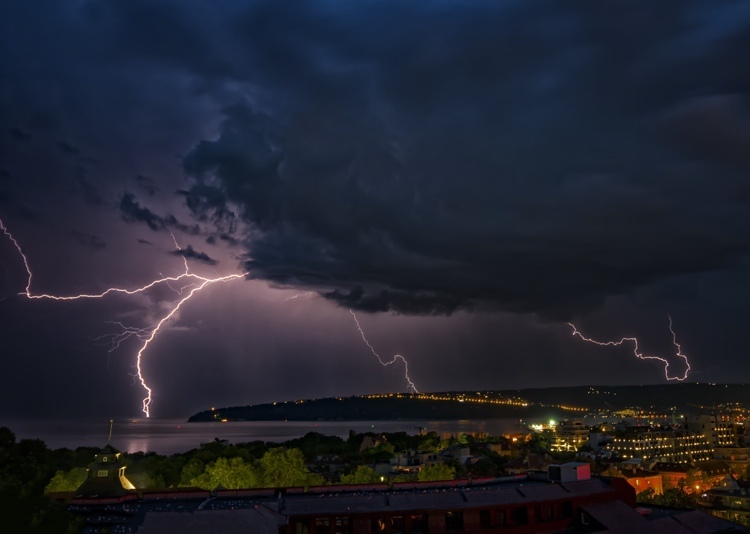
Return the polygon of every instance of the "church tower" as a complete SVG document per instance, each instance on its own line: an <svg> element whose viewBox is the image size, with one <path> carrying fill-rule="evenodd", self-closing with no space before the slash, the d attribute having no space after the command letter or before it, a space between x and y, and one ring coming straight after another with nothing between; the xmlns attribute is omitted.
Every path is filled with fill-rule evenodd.
<svg viewBox="0 0 750 534"><path fill-rule="evenodd" d="M93 497L119 497L137 488L126 478L125 473L126 467L120 463L119 458L121 453L111 446L111 440L113 420L110 420L109 436L107 445L96 454L94 460L87 468L87 478L76 491L76 496Z"/></svg>

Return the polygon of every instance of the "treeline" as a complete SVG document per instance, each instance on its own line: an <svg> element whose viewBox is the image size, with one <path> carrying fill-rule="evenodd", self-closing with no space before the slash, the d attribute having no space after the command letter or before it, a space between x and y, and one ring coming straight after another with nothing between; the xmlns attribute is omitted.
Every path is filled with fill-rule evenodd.
<svg viewBox="0 0 750 534"><path fill-rule="evenodd" d="M380 477L370 466L377 462L387 461L398 452L410 450L436 451L449 446L458 440L440 440L436 433L414 436L402 432L383 434L358 434L352 431L347 439L312 432L281 444L261 441L233 444L213 441L187 452L166 456L153 453L121 454L120 461L127 467L126 475L138 489L197 487L212 490L218 488L228 489L309 486L331 483L371 483L380 481ZM74 491L84 480L88 461L73 468L57 470L45 488L45 492ZM418 475L402 475L394 481L453 479L456 474L456 466L438 465L425 470ZM362 441L367 438L372 446L362 450Z"/></svg>
<svg viewBox="0 0 750 534"><path fill-rule="evenodd" d="M360 484L382 482L382 477L371 467L406 451L438 452L455 445L469 446L474 454L482 450L485 457L471 467L471 471L453 459L424 468L417 474L403 474L390 478L389 482L446 480L469 476L493 476L499 473L507 460L487 450L483 442L470 436L441 440L435 432L419 435L410 435L405 432L379 434L351 432L347 439L312 432L281 444L258 441L236 444L214 441L187 452L167 456L154 453L122 453L120 460L127 467L126 475L138 489L154 489L188 487L237 489L242 488L311 486L326 484ZM74 492L86 478L86 469L100 448L90 447L50 450L41 440L25 439L18 441L10 429L2 427L0 431L0 532L78 532L81 526L80 519L67 512L64 506L47 497L50 492Z"/></svg>
<svg viewBox="0 0 750 534"><path fill-rule="evenodd" d="M67 449L49 450L42 440L26 439L17 442L12 430L0 426L0 532L17 533L42 533L79 532L82 524L80 519L67 512L64 505L52 501L44 495L45 488L58 470L68 470L90 463L97 448L79 448L74 451Z"/></svg>

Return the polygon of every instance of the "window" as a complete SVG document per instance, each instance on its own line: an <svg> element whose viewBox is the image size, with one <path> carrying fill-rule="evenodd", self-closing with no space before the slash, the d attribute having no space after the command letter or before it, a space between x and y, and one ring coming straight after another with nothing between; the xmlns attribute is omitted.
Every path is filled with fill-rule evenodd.
<svg viewBox="0 0 750 534"><path fill-rule="evenodd" d="M417 534L426 534L428 531L428 524L426 514L412 514L411 517L412 533Z"/></svg>
<svg viewBox="0 0 750 534"><path fill-rule="evenodd" d="M450 511L446 513L446 531L463 531L463 513L459 511Z"/></svg>
<svg viewBox="0 0 750 534"><path fill-rule="evenodd" d="M97 477L103 478L108 476L108 471L106 470L98 470L97 473Z"/></svg>
<svg viewBox="0 0 750 534"><path fill-rule="evenodd" d="M495 513L495 524L498 526L505 526L507 523L506 512L503 508L503 510L496 510Z"/></svg>
<svg viewBox="0 0 750 534"><path fill-rule="evenodd" d="M563 517L568 518L573 516L574 511L573 502L571 501L564 501L562 504L562 513Z"/></svg>
<svg viewBox="0 0 750 534"><path fill-rule="evenodd" d="M537 522L549 521L549 520L553 519L553 505L549 504L544 504L535 506L535 517Z"/></svg>
<svg viewBox="0 0 750 534"><path fill-rule="evenodd" d="M391 519L391 532L395 534L399 534L405 532L405 522L403 516L393 516Z"/></svg>
<svg viewBox="0 0 750 534"><path fill-rule="evenodd" d="M512 524L521 525L528 524L528 511L526 507L517 507L512 510L511 514Z"/></svg>
<svg viewBox="0 0 750 534"><path fill-rule="evenodd" d="M108 457L107 456L103 456L102 458L102 462L105 463L108 461Z"/></svg>
<svg viewBox="0 0 750 534"><path fill-rule="evenodd" d="M315 523L315 532L319 534L328 534L329 530L329 518L316 518Z"/></svg>
<svg viewBox="0 0 750 534"><path fill-rule="evenodd" d="M490 528L491 524L490 519L490 510L480 510L480 526L482 530Z"/></svg>
<svg viewBox="0 0 750 534"><path fill-rule="evenodd" d="M352 532L351 526L351 522L349 517L337 517L335 521L335 534L348 534Z"/></svg>

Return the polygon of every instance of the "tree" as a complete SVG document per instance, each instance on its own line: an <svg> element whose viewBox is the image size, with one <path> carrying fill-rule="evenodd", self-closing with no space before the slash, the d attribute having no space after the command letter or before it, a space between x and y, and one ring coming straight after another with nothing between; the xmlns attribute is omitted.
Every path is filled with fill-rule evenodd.
<svg viewBox="0 0 750 534"><path fill-rule="evenodd" d="M64 457L72 452L66 449L54 454L40 440L22 440L16 444L15 435L8 429L3 426L0 430L0 514L3 532L79 532L83 521L67 512L64 505L54 502L42 493L56 475L55 471L61 467L56 460ZM63 462L62 475L67 475L65 470L70 468L69 462Z"/></svg>
<svg viewBox="0 0 750 534"><path fill-rule="evenodd" d="M481 459L472 465L470 470L472 477L482 477L495 476L498 474L499 470L497 463L492 459L487 457Z"/></svg>
<svg viewBox="0 0 750 534"><path fill-rule="evenodd" d="M686 492L684 488L670 488L665 490L662 495L657 495L653 488L649 488L637 494L636 498L637 502L641 503L652 504L674 508L694 509L697 505L695 496Z"/></svg>
<svg viewBox="0 0 750 534"><path fill-rule="evenodd" d="M159 474L151 474L143 472L138 473L128 473L127 477L134 486L139 489L144 489L163 488L167 487L163 477Z"/></svg>
<svg viewBox="0 0 750 534"><path fill-rule="evenodd" d="M418 474L418 481L432 481L453 480L455 477L455 468L443 463L444 464L436 464L424 467Z"/></svg>
<svg viewBox="0 0 750 534"><path fill-rule="evenodd" d="M318 485L324 483L324 478L311 472L306 468L304 456L299 449L287 449L279 447L271 449L265 453L260 462L263 484L267 487L284 487Z"/></svg>
<svg viewBox="0 0 750 534"><path fill-rule="evenodd" d="M83 482L86 478L87 472L85 468L74 468L68 471L58 470L44 489L44 493L59 492L71 492L76 490Z"/></svg>
<svg viewBox="0 0 750 534"><path fill-rule="evenodd" d="M368 466L359 466L356 471L348 475L341 475L341 482L345 484L368 484L375 483L380 481L380 477L373 469Z"/></svg>
<svg viewBox="0 0 750 534"><path fill-rule="evenodd" d="M206 464L201 460L195 457L193 457L186 463L181 472L179 486L191 486L193 480L202 474L205 470Z"/></svg>
<svg viewBox="0 0 750 534"><path fill-rule="evenodd" d="M286 445L291 448L296 448L301 450L305 458L312 460L318 455L333 454L341 454L346 452L347 446L345 441L337 436L329 436L316 432L309 432L302 437L287 441Z"/></svg>
<svg viewBox="0 0 750 534"><path fill-rule="evenodd" d="M420 436L419 435L418 449L422 451L437 452L441 449L440 448L441 441L436 431L432 431Z"/></svg>
<svg viewBox="0 0 750 534"><path fill-rule="evenodd" d="M208 465L203 473L190 481L192 485L211 490L221 487L228 489L235 489L259 487L260 478L257 471L251 463L245 462L242 458L237 457L229 459L220 458Z"/></svg>
<svg viewBox="0 0 750 534"><path fill-rule="evenodd" d="M365 451L365 455L370 461L375 462L386 461L393 457L395 453L395 446L388 442L384 442L379 444L372 448Z"/></svg>

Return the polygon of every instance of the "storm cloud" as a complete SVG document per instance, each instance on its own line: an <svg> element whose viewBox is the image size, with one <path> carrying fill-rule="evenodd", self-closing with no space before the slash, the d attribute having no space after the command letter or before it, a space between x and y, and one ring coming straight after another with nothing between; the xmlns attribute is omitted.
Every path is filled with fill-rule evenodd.
<svg viewBox="0 0 750 534"><path fill-rule="evenodd" d="M126 193L122 195L119 206L120 213L123 219L128 222L140 222L146 224L152 231L161 231L171 229L175 229L190 235L196 235L200 234L200 227L196 224L191 225L180 222L174 215L161 216L150 209L141 205L133 193Z"/></svg>
<svg viewBox="0 0 750 534"><path fill-rule="evenodd" d="M366 2L355 10L304 1L291 9L285 3L257 3L235 15L226 32L234 51L211 69L199 54L195 57L164 48L150 50L213 83L235 79L252 86L252 93L226 106L219 136L199 142L184 159L185 170L197 182L185 196L196 217L217 221L236 211L249 230L246 268L253 276L278 285L311 289L350 308L407 313L449 313L462 307L531 312L560 319L598 307L605 299L675 276L726 269L746 255L750 242L747 178L750 129L748 98L750 75L739 54L750 46L749 14L737 2L619 2L600 4L446 2L427 7L396 2Z"/></svg>
<svg viewBox="0 0 750 534"><path fill-rule="evenodd" d="M750 15L744 1L621 1L597 3L444 1L425 5L386 0L358 2L355 6L324 2L228 2L219 7L206 3L134 0L89 2L74 6L47 5L53 24L41 23L19 4L11 10L18 21L35 20L32 33L6 32L21 43L45 34L60 47L35 56L48 86L62 86L67 100L116 129L121 138L190 139L178 156L189 182L173 189L195 220L157 201L164 177L139 168L129 174L154 208L143 206L132 192L120 195L119 212L126 221L203 236L208 244L235 247L252 277L275 285L314 291L344 306L365 310L444 314L460 309L499 309L562 318L595 309L610 296L627 294L674 277L730 269L745 258L750 244L750 189L745 180L750 162L750 77L744 56L750 44ZM54 94L19 84L6 111L15 113L34 94L34 111L9 123L6 137L17 146L33 145L65 117ZM92 151L100 140L60 128L52 144L65 157ZM192 117L205 102L224 119L206 127L210 135L177 126L176 117ZM169 126L141 118L138 109L172 109ZM50 65L69 56L79 61L59 81ZM18 61L12 74L28 79L23 62ZM109 77L105 65L117 65L116 76ZM109 115L123 101L125 113Z"/></svg>
<svg viewBox="0 0 750 534"><path fill-rule="evenodd" d="M95 251L99 251L104 249L107 247L107 243L99 237L93 234L87 234L83 232L77 231L72 231L71 234L76 241L80 244L89 249Z"/></svg>
<svg viewBox="0 0 750 534"><path fill-rule="evenodd" d="M183 257L184 258L197 261L209 265L217 265L219 262L208 255L204 252L200 252L195 250L191 245L186 246L188 247L178 249L170 253L170 254Z"/></svg>
<svg viewBox="0 0 750 534"><path fill-rule="evenodd" d="M750 4L745 0L619 0L580 2L502 0L358 1L42 0L4 3L0 21L0 217L24 251L34 275L31 291L60 295L100 292L108 287L136 288L158 278L182 278L185 256L198 277L244 275L226 284L211 284L179 309L147 352L143 370L155 388L159 417L216 406L405 389L401 366L379 367L347 310L354 310L378 355L402 354L420 391L464 390L666 381L661 364L634 358L630 349L590 346L571 336L570 321L595 340L637 336L643 351L669 359L673 376L687 363L675 354L667 314L691 366L690 380L747 381L746 337L750 234L750 66ZM193 280L156 286L144 296L122 295L76 302L25 299L28 271L13 242L0 234L1 354L10 354L0 401L8 415L135 414L144 391L131 385L138 339L130 338L111 360L98 342L124 325L147 329L174 309Z"/></svg>

